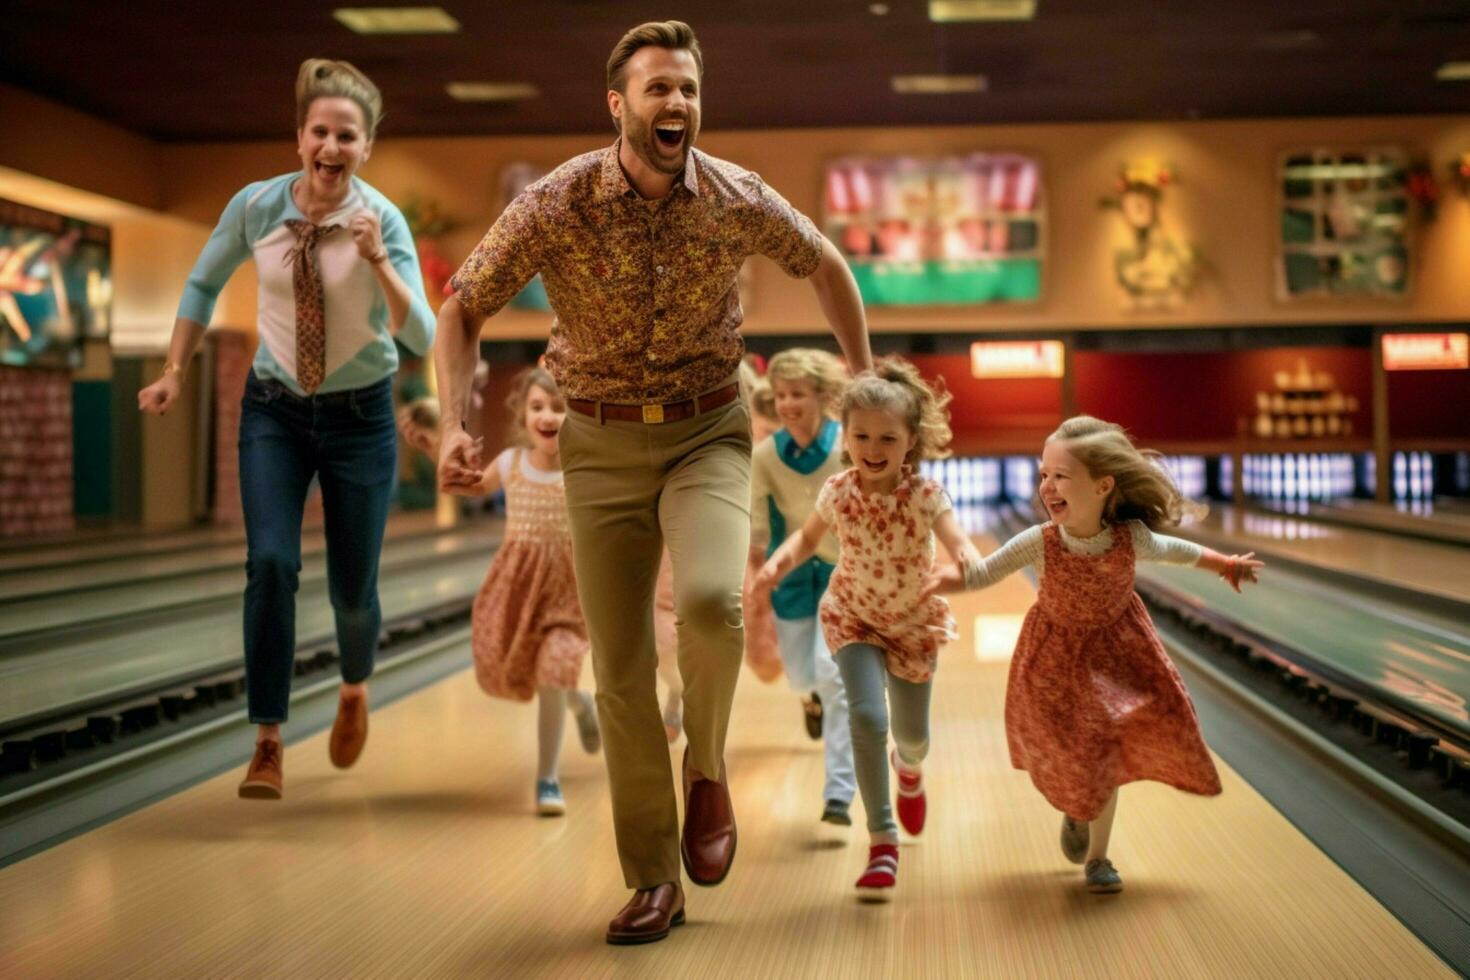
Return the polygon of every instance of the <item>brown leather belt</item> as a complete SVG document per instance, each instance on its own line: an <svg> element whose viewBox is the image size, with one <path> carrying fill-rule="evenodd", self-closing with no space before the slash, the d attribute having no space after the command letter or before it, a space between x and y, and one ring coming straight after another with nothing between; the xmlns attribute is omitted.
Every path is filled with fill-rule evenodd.
<svg viewBox="0 0 1470 980"><path fill-rule="evenodd" d="M664 404L627 404L601 403L601 416L603 420L630 421L654 424L680 421L725 405L735 400L739 394L738 382L726 386L690 399ZM578 399L567 399L568 408L579 413L597 419L599 402Z"/></svg>

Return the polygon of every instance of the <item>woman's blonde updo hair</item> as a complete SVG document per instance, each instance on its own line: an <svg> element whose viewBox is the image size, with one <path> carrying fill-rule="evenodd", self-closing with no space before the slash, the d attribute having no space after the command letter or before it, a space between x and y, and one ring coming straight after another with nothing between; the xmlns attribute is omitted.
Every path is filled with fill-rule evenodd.
<svg viewBox="0 0 1470 980"><path fill-rule="evenodd" d="M372 141L383 114L381 93L374 83L356 67L345 61L315 58L304 61L300 66L296 83L297 129L304 127L309 108L316 99L336 97L348 98L357 103L363 112L366 140Z"/></svg>
<svg viewBox="0 0 1470 980"><path fill-rule="evenodd" d="M930 384L921 375L917 367L898 356L877 359L872 370L859 374L845 390L840 405L841 422L846 430L849 415L854 409L885 411L899 418L916 438L915 445L904 458L910 466L921 460L946 458L952 455L949 446L952 440L948 408L952 397L945 389L941 378ZM844 450L843 463L853 465L849 454Z"/></svg>
<svg viewBox="0 0 1470 980"><path fill-rule="evenodd" d="M1104 505L1104 518L1112 523L1139 519L1153 531L1176 527L1187 517L1196 518L1207 512L1205 506L1185 499L1166 468L1161 454L1154 450L1135 447L1122 426L1089 416L1076 416L1065 421L1046 441L1062 443L1067 451L1083 465L1095 481L1109 475L1115 484Z"/></svg>
<svg viewBox="0 0 1470 980"><path fill-rule="evenodd" d="M805 382L812 385L825 412L833 409L839 401L849 380L846 369L835 355L823 350L810 348L791 348L775 354L770 361L766 377L773 383L777 380L791 382Z"/></svg>

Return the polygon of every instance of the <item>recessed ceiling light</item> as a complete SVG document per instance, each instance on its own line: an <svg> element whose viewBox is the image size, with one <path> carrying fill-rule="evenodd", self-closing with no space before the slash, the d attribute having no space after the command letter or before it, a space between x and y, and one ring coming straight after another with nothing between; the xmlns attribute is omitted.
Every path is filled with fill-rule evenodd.
<svg viewBox="0 0 1470 980"><path fill-rule="evenodd" d="M887 3L871 3L868 8L871 14L878 16L884 16L891 12Z"/></svg>
<svg viewBox="0 0 1470 980"><path fill-rule="evenodd" d="M900 94L949 94L985 92L989 86L985 75L902 75L892 77L891 82L893 91Z"/></svg>
<svg viewBox="0 0 1470 980"><path fill-rule="evenodd" d="M1039 0L928 0L929 18L935 22L1018 21L1034 19Z"/></svg>
<svg viewBox="0 0 1470 980"><path fill-rule="evenodd" d="M460 25L453 17L440 7L411 7L340 8L333 11L333 16L346 27L360 34L408 34L459 33Z"/></svg>
<svg viewBox="0 0 1470 980"><path fill-rule="evenodd" d="M1470 80L1470 61L1452 61L1440 66L1435 75L1436 79L1443 81L1465 81Z"/></svg>
<svg viewBox="0 0 1470 980"><path fill-rule="evenodd" d="M539 98L540 92L535 85L528 83L455 82L447 84L446 89L451 97L459 101L474 102L517 101Z"/></svg>

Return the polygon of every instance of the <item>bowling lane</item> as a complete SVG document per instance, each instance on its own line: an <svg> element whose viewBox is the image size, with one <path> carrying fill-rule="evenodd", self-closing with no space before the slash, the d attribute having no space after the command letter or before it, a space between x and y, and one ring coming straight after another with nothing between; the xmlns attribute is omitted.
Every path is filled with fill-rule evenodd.
<svg viewBox="0 0 1470 980"><path fill-rule="evenodd" d="M90 589L77 594L65 591L3 603L4 621L0 629L0 653L6 652L12 641L27 643L29 635L65 627L69 629L118 617L189 606L213 600L232 599L242 594L245 582L243 554L237 553L234 560L186 574L175 573L158 578L134 577L105 588ZM468 550L477 555L487 554L488 531L451 531L386 542L382 559L384 573L438 558L446 558ZM323 584L327 575L325 547L303 556L301 584Z"/></svg>
<svg viewBox="0 0 1470 980"><path fill-rule="evenodd" d="M468 671L376 712L364 760L346 773L329 766L324 735L293 743L285 752L286 798L275 804L236 800L234 771L0 871L0 944L9 967L22 976L292 975L335 976L1072 976L1084 971L1099 976L1451 976L1443 962L1221 760L1224 795L1205 801L1150 783L1125 788L1111 852L1128 884L1121 896L1090 896L1056 848L1057 815L1007 761L1003 723L1008 623L1018 623L1034 593L1023 576L989 590L955 600L962 637L945 650L933 702L933 749L925 770L931 801L929 828L902 846L900 884L892 906L861 906L850 889L867 853L864 832L819 824L822 752L802 731L798 701L782 681L766 686L745 674L736 693L727 755L742 839L733 873L720 889L686 889L690 922L661 943L633 950L606 946L600 930L627 896L617 871L603 762L566 741L562 773L570 812L560 820L536 819L533 810L535 708L486 699Z"/></svg>
<svg viewBox="0 0 1470 980"><path fill-rule="evenodd" d="M1227 614L1266 640L1306 653L1376 689L1384 699L1435 719L1439 724L1470 739L1470 622L1426 616L1404 617L1396 607L1362 596L1350 596L1310 575L1285 568L1268 569L1260 585L1239 596L1218 578L1185 567L1145 564L1137 569L1140 582L1157 581L1192 598L1202 606Z"/></svg>
<svg viewBox="0 0 1470 980"><path fill-rule="evenodd" d="M242 583L235 583L232 599L191 615L185 607L165 623L147 623L134 628L97 629L29 652L0 657L0 725L130 693L185 674L194 676L238 666L243 660L239 591ZM393 546L388 549L380 582L380 600L386 620L422 609L472 597L483 578L498 539L488 527L464 537L459 547L404 564L392 560ZM330 642L334 623L323 576L304 582L298 595L297 636L300 643Z"/></svg>
<svg viewBox="0 0 1470 980"><path fill-rule="evenodd" d="M150 534L118 535L95 541L84 540L75 544L44 547L31 551L0 555L0 604L15 600L173 575L181 576L243 562L245 538L242 528L220 527ZM431 535L442 531L432 513L393 514L388 523L384 540L391 541ZM303 554L320 554L326 545L320 527L308 527L303 533Z"/></svg>
<svg viewBox="0 0 1470 980"><path fill-rule="evenodd" d="M1470 546L1470 515L1450 508L1434 506L1426 503L1389 505L1367 500L1345 499L1328 504L1312 503L1307 510L1308 515L1326 522L1458 545L1462 547Z"/></svg>
<svg viewBox="0 0 1470 980"><path fill-rule="evenodd" d="M1218 549L1234 551L1255 550L1268 558L1277 554L1294 561L1405 587L1430 595L1470 603L1470 556L1460 547L1320 521L1308 517L1264 511L1257 508L1211 502L1210 511L1203 521L1182 527L1178 534Z"/></svg>

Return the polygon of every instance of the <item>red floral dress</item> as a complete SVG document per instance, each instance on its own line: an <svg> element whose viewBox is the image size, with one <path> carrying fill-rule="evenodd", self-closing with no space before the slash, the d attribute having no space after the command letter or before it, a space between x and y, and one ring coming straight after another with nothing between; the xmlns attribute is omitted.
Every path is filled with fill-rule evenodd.
<svg viewBox="0 0 1470 980"><path fill-rule="evenodd" d="M504 484L507 512L505 535L472 607L472 651L477 681L487 694L519 701L531 700L538 686L575 689L590 643L577 596L563 481L534 481L522 472L524 453L515 449Z"/></svg>
<svg viewBox="0 0 1470 980"><path fill-rule="evenodd" d="M837 534L841 554L818 612L828 647L834 653L853 643L871 644L885 651L887 671L904 680L920 684L931 680L937 664L939 647L957 636L948 601L939 596L921 598L922 587L935 559L934 521L953 507L942 486L907 469L893 494L864 494L855 468L829 478L818 496L816 511Z"/></svg>
<svg viewBox="0 0 1470 980"><path fill-rule="evenodd" d="M1117 786L1137 780L1155 780L1201 796L1221 793L1221 785L1183 681L1166 654L1134 586L1135 556L1131 534L1116 531L1111 549L1100 555L1075 554L1066 547L1055 524L1042 527L1045 566L1038 598L1025 619L1010 670L1005 707L1006 731L1013 766L1028 771L1035 786L1052 805L1079 822L1095 819Z"/></svg>

